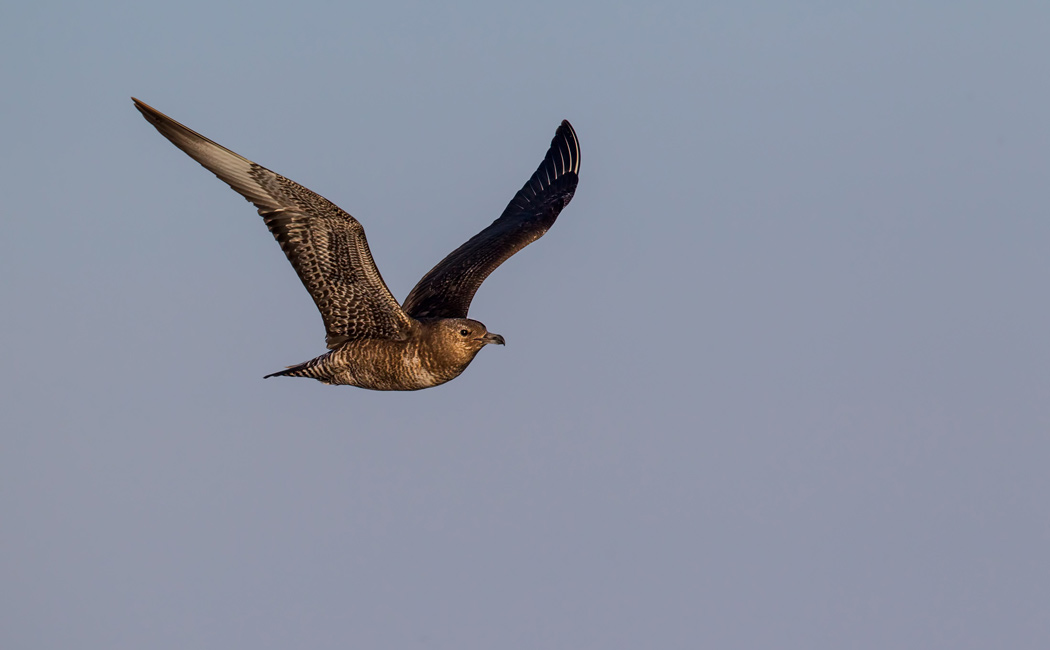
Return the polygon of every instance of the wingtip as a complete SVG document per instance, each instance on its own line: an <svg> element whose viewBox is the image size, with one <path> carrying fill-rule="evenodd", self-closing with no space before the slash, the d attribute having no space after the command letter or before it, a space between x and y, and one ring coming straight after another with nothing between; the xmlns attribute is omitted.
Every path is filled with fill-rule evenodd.
<svg viewBox="0 0 1050 650"><path fill-rule="evenodd" d="M164 116L156 109L142 101L132 96L132 100L136 109L150 122L156 124Z"/></svg>
<svg viewBox="0 0 1050 650"><path fill-rule="evenodd" d="M577 139L576 138L575 130L568 120L563 119L558 129L558 133L561 134L567 132L572 135L573 139Z"/></svg>
<svg viewBox="0 0 1050 650"><path fill-rule="evenodd" d="M580 165L580 149L579 140L574 129L568 120L563 119L552 143L552 147L557 146L558 139L561 138L568 150L569 159L567 167L564 172L578 174Z"/></svg>

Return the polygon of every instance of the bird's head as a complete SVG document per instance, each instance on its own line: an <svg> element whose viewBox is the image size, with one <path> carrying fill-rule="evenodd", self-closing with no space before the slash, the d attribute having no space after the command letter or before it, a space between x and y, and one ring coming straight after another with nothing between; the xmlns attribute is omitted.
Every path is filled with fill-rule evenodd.
<svg viewBox="0 0 1050 650"><path fill-rule="evenodd" d="M463 318L446 318L425 323L428 331L425 337L427 341L426 347L430 349L432 357L438 365L456 369L457 375L469 364L483 347L489 344L505 344L503 337L497 334L489 333L485 325L475 320Z"/></svg>
<svg viewBox="0 0 1050 650"><path fill-rule="evenodd" d="M487 344L494 344L505 345L505 340L501 335L488 332L486 326L479 321L463 318L456 318L452 319L442 319L439 324L443 339L460 349L469 350L475 353Z"/></svg>

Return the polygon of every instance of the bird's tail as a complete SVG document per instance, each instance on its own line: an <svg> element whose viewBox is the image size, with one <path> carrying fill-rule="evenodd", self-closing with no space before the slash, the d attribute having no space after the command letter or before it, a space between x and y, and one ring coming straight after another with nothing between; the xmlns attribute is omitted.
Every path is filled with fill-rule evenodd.
<svg viewBox="0 0 1050 650"><path fill-rule="evenodd" d="M329 352L316 358L306 362L288 367L284 370L269 374L263 377L267 378L279 376L298 377L304 377L316 379L325 383L331 383L333 377L328 362Z"/></svg>

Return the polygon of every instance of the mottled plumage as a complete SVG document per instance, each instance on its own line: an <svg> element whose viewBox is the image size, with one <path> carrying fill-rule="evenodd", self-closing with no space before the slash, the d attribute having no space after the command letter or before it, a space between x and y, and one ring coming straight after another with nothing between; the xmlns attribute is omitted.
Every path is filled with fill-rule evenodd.
<svg viewBox="0 0 1050 650"><path fill-rule="evenodd" d="M227 149L133 98L136 108L164 136L255 205L319 309L326 329L327 354L268 376L310 377L329 384L345 384L378 390L414 390L439 385L460 375L484 344L504 342L503 337L489 333L482 323L466 318L470 302L484 279L507 258L544 234L571 199L577 185L580 156L577 136L567 121L562 122L542 163L499 218L437 264L411 291L403 306L398 304L384 282L369 251L363 228L356 219L320 195Z"/></svg>

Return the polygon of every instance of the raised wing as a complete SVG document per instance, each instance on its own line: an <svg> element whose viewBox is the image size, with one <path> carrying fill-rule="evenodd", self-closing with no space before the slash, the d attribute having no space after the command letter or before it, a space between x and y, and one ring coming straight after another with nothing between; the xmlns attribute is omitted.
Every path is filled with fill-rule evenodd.
<svg viewBox="0 0 1050 650"><path fill-rule="evenodd" d="M560 212L571 200L578 182L580 151L577 136L568 121L563 121L557 130L545 158L531 178L515 196L499 218L450 254L423 277L410 293L403 305L405 312L415 318L437 318L466 317L471 300L485 278L503 262L525 246L539 238L552 226Z"/></svg>
<svg viewBox="0 0 1050 650"><path fill-rule="evenodd" d="M370 253L363 228L357 220L318 194L251 161L246 159L188 128L133 97L136 108L161 134L255 205L318 307L325 325L327 346L332 349L347 340L366 338L400 338L412 323L385 285Z"/></svg>

